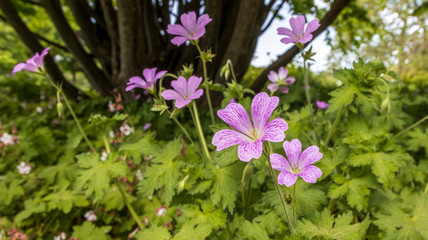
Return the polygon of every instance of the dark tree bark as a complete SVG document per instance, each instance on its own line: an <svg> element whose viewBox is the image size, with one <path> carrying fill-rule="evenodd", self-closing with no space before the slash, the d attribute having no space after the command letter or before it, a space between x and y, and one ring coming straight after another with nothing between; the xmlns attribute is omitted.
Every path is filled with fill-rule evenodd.
<svg viewBox="0 0 428 240"><path fill-rule="evenodd" d="M216 55L212 62L208 63L208 77L216 82L224 84L224 79L219 76L218 69L225 64L228 59L232 60L238 80L243 77L249 66L257 44L258 37L268 28L283 5L292 3L286 0L215 0L202 1L198 0L190 0L186 1L178 0L173 1L167 0L117 0L115 5L114 1L102 0L95 0L90 2L86 0L66 0L67 5L60 6L60 0L38 0L37 4L42 4L58 31L65 44L68 51L72 54L90 83L97 91L104 95L113 93L113 88L118 88L123 94L126 83L131 76L140 75L144 68L153 67L175 73L181 69L182 64L193 64L197 75L202 76L202 67L195 47L182 45L178 48L169 41L174 37L166 33L167 26L171 23L171 16L181 23L179 19L180 15L193 10L199 15L202 9L213 19L206 27L206 34L200 40L202 49L210 49ZM329 26L350 0L336 0L325 18L321 21L322 25L313 35L317 36ZM256 80L253 89L260 90L266 82L266 75L270 70L286 64L298 53L294 48L282 56L260 76ZM63 13L61 7L69 7L80 29L77 33L72 30ZM90 50L88 54L84 49Z"/></svg>
<svg viewBox="0 0 428 240"><path fill-rule="evenodd" d="M277 71L281 66L284 66L291 62L294 57L299 54L299 50L295 45L293 47L280 56L279 58L262 72L252 84L251 89L257 92L261 90L265 85L268 73L273 70ZM342 10L352 1L350 0L336 0L329 11L320 22L321 26L317 30L312 33L313 37L311 41L305 44L306 47L311 42L330 26L337 17Z"/></svg>
<svg viewBox="0 0 428 240"><path fill-rule="evenodd" d="M0 8L4 14L4 20L13 27L19 36L29 49L33 52L40 52L45 48L39 43L37 35L30 31L20 17L13 4L8 0L0 0ZM50 78L57 84L62 84L64 92L74 98L76 98L79 94L79 90L73 86L73 85L66 81L60 70L52 58L49 54L45 56L44 61L46 71Z"/></svg>

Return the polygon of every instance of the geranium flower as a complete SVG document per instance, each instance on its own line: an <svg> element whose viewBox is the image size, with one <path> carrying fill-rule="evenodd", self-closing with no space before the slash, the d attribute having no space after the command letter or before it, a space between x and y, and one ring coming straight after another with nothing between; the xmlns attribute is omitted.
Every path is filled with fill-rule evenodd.
<svg viewBox="0 0 428 240"><path fill-rule="evenodd" d="M31 166L25 163L26 162L21 162L20 165L17 166L17 167L19 174L23 175L27 175L29 174L31 170Z"/></svg>
<svg viewBox="0 0 428 240"><path fill-rule="evenodd" d="M143 130L145 131L149 129L150 128L152 124L151 123L147 123L143 126Z"/></svg>
<svg viewBox="0 0 428 240"><path fill-rule="evenodd" d="M7 133L3 133L3 134L0 138L0 142L1 142L5 145L13 145L15 144L14 137L14 136Z"/></svg>
<svg viewBox="0 0 428 240"><path fill-rule="evenodd" d="M155 85L157 80L161 78L163 75L167 73L167 71L159 71L156 75L156 72L157 68L147 68L143 70L143 75L145 79L142 78L138 76L134 76L130 78L126 88L125 91L129 91L135 88L139 88L146 89L153 91Z"/></svg>
<svg viewBox="0 0 428 240"><path fill-rule="evenodd" d="M291 85L295 82L295 78L293 77L287 77L288 73L288 69L284 68L285 67L280 67L278 71L278 73L274 71L270 71L269 75L268 73L268 79L273 83L270 83L267 87L272 93L277 91L279 89L281 93L288 93L289 91L287 85Z"/></svg>
<svg viewBox="0 0 428 240"><path fill-rule="evenodd" d="M205 26L212 20L207 13L203 15L196 19L196 14L193 10L192 12L185 13L180 16L181 21L182 25L178 24L172 24L174 25L169 24L167 30L168 33L174 35L178 35L172 39L171 42L176 45L179 46L188 40L197 40L205 34Z"/></svg>
<svg viewBox="0 0 428 240"><path fill-rule="evenodd" d="M100 159L102 162L106 162L104 161L106 160L108 156L108 152L107 151L103 151L101 156Z"/></svg>
<svg viewBox="0 0 428 240"><path fill-rule="evenodd" d="M302 152L302 147L301 143L298 139L294 139L290 142L286 141L282 144L287 157L287 159L283 156L279 154L274 153L270 155L270 161L274 169L281 171L281 172L278 176L278 182L281 186L285 184L288 187L292 186L296 181L299 175L305 182L311 183L315 183L317 178L321 177L322 171L318 167L311 165L323 157L323 154L319 152L319 148L314 145L309 147Z"/></svg>
<svg viewBox="0 0 428 240"><path fill-rule="evenodd" d="M183 76L179 76L178 79L171 82L171 86L175 89L173 90L168 89L163 91L161 95L164 99L169 100L175 100L175 105L177 108L181 108L185 106L190 103L192 99L197 99L201 97L203 93L203 89L198 89L202 79L201 77L191 76L187 82Z"/></svg>
<svg viewBox="0 0 428 240"><path fill-rule="evenodd" d="M281 42L286 44L294 42L297 43L301 43L303 44L309 42L313 37L311 33L315 31L320 25L319 20L315 19L308 23L305 30L305 17L302 15L300 15L295 18L291 18L290 21L289 20L292 29L285 28L281 27L277 29L279 35L283 35L287 36L285 37L280 40Z"/></svg>
<svg viewBox="0 0 428 240"><path fill-rule="evenodd" d="M127 136L131 134L134 130L134 129L125 123L125 124L122 125L119 129L122 134L123 135Z"/></svg>
<svg viewBox="0 0 428 240"><path fill-rule="evenodd" d="M91 222L96 221L97 217L95 211L93 210L91 210L87 212L84 215L84 216L86 219L86 220Z"/></svg>
<svg viewBox="0 0 428 240"><path fill-rule="evenodd" d="M249 162L252 158L257 159L261 157L263 146L263 141L279 142L284 140L285 136L284 131L288 130L288 125L284 119L278 118L269 121L273 111L278 105L279 101L279 97L269 97L267 93L261 92L254 97L251 107L252 122L248 114L241 104L237 103L231 103L227 105L225 109L221 109L217 111L217 115L224 121L236 130L229 129L219 130L214 136L211 143L216 146L218 151L220 151L231 146L238 145L238 156L241 161Z"/></svg>
<svg viewBox="0 0 428 240"><path fill-rule="evenodd" d="M317 107L321 109L325 109L329 107L329 104L323 101L316 101L316 103Z"/></svg>
<svg viewBox="0 0 428 240"><path fill-rule="evenodd" d="M26 63L20 63L15 66L12 72L13 73L20 72L18 71L25 70L33 72L37 72L41 73L44 72L44 68L43 63L44 58L47 54L50 49L48 46L47 48L43 49L41 53L42 54L37 53L31 58L26 61Z"/></svg>

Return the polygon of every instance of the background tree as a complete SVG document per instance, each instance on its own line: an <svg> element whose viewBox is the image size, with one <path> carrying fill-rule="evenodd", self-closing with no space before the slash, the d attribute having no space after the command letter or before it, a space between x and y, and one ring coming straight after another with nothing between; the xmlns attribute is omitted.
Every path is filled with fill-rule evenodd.
<svg viewBox="0 0 428 240"><path fill-rule="evenodd" d="M141 74L141 70L146 67L156 67L173 72L178 71L183 63L193 63L197 72L201 72L201 65L193 60L198 53L194 48L185 46L177 47L170 43L171 36L164 31L180 14L191 11L208 13L213 20L209 25L205 37L200 40L203 49L211 48L216 55L209 68L209 77L220 84L224 81L216 71L230 58L234 64L237 78L241 79L250 65L257 43L258 38L269 27L281 8L287 6L295 14L305 14L312 13L320 16L322 26L314 35L315 37L330 26L343 9L349 4L351 0L336 0L329 3L329 9L319 9L312 0L298 1L227 0L211 1L170 1L166 0L148 1L122 0L112 1L90 0L46 0L42 1L2 0L0 6L2 12L1 19L12 26L26 45L32 52L41 51L41 41L70 53L92 87L102 95L112 94L114 87L122 91L130 76ZM30 7L46 14L55 27L55 34L61 38L49 38L44 36L35 30L28 28L25 18L29 13L24 10ZM297 53L297 49L293 48L281 56L257 78L251 89L258 91L264 86L268 71L287 64ZM52 59L47 59L47 69L50 75L59 82L67 82ZM73 92L73 84L65 84Z"/></svg>

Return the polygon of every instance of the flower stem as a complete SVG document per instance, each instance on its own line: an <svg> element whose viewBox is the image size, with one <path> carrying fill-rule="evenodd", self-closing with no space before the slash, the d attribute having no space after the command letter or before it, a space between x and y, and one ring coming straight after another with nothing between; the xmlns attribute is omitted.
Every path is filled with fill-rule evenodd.
<svg viewBox="0 0 428 240"><path fill-rule="evenodd" d="M206 91L207 100L209 108L212 124L215 124L215 119L213 110L211 102L210 94L209 90L207 73L206 64L206 60L203 58L201 49L200 48L198 43L195 44L199 52L201 60L202 60L204 76L204 84Z"/></svg>
<svg viewBox="0 0 428 240"><path fill-rule="evenodd" d="M193 141L186 129L185 129L175 116L172 117L172 118L175 122L180 128L192 144L193 144ZM170 115L171 117L171 112L168 110L167 110Z"/></svg>
<svg viewBox="0 0 428 240"><path fill-rule="evenodd" d="M426 116L417 122L413 124L407 128L403 130L394 136L392 137L395 138L396 138L404 134L405 133L418 125L428 119L428 115Z"/></svg>
<svg viewBox="0 0 428 240"><path fill-rule="evenodd" d="M131 214L139 227L141 228L139 229L144 229L144 227L137 215L135 211L128 201L124 192L119 182L116 179L116 184L126 205Z"/></svg>
<svg viewBox="0 0 428 240"><path fill-rule="evenodd" d="M286 203L284 197L284 196L277 181L277 177L269 160L270 150L266 149L264 152L266 159L269 164L269 169L278 194L283 208L284 214L289 226L290 231L293 237L295 234L295 232L294 227L291 220L286 207Z"/></svg>
<svg viewBox="0 0 428 240"><path fill-rule="evenodd" d="M203 132L201 126L198 114L198 110L197 109L196 104L197 103L193 102L193 109L194 113L195 123L199 136L203 150L207 159L211 162L211 157L207 147Z"/></svg>
<svg viewBox="0 0 428 240"><path fill-rule="evenodd" d="M342 115L345 108L345 105L343 105L340 110L336 118L332 127L331 127L327 137L325 141L324 146L328 146L328 144L331 138L338 123Z"/></svg>
<svg viewBox="0 0 428 240"><path fill-rule="evenodd" d="M311 116L312 128L312 132L313 138L315 143L317 143L317 137L315 129L315 124L314 119L312 106L311 102L310 97L308 86L309 86L308 81L308 70L306 64L306 59L304 58L303 66L304 68L304 79L305 89L305 93Z"/></svg>
<svg viewBox="0 0 428 240"><path fill-rule="evenodd" d="M293 223L295 227L297 223L296 222L297 218L296 213L296 190L297 180L293 186Z"/></svg>

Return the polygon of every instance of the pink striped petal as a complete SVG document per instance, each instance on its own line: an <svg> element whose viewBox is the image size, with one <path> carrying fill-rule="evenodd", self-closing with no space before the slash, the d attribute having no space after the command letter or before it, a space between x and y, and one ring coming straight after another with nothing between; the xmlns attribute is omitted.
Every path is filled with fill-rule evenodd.
<svg viewBox="0 0 428 240"><path fill-rule="evenodd" d="M216 151L220 151L226 148L239 144L243 144L249 142L251 142L251 140L243 134L237 131L229 129L224 129L219 131L213 136L212 143L215 147L216 145Z"/></svg>
<svg viewBox="0 0 428 240"><path fill-rule="evenodd" d="M300 37L304 35L305 19L306 18L302 15L300 15L295 18L291 18L289 21L293 32L294 32L295 36Z"/></svg>
<svg viewBox="0 0 428 240"><path fill-rule="evenodd" d="M270 92L274 92L278 90L278 84L276 83L271 83L270 85L269 83L267 87Z"/></svg>
<svg viewBox="0 0 428 240"><path fill-rule="evenodd" d="M290 167L288 162L285 157L279 154L274 153L270 155L270 161L273 168L280 171L290 171Z"/></svg>
<svg viewBox="0 0 428 240"><path fill-rule="evenodd" d="M171 82L171 86L182 96L186 96L188 94L187 89L187 83L186 79L182 76L179 76L178 79Z"/></svg>
<svg viewBox="0 0 428 240"><path fill-rule="evenodd" d="M256 95L253 99L251 107L251 114L254 126L255 129L257 133L261 133L271 116L273 111L277 107L279 102L279 98L274 96L275 97L269 97L268 93L262 92Z"/></svg>
<svg viewBox="0 0 428 240"><path fill-rule="evenodd" d="M226 107L225 109L221 109L217 111L217 115L225 122L237 130L247 135L248 136L250 136L253 129L253 127L250 119L247 112L246 111L241 104L237 103L229 103Z"/></svg>
<svg viewBox="0 0 428 240"><path fill-rule="evenodd" d="M299 164L298 164L300 168L305 168L305 167L314 163L320 160L323 156L323 154L319 152L319 148L317 146L313 145L305 149L301 155L300 158Z"/></svg>
<svg viewBox="0 0 428 240"><path fill-rule="evenodd" d="M291 173L287 171L282 171L278 176L278 184L282 185L286 185L287 187L291 187L296 181L299 175Z"/></svg>
<svg viewBox="0 0 428 240"><path fill-rule="evenodd" d="M270 71L270 73L268 75L268 79L272 82L278 82L279 80L278 74L274 71Z"/></svg>
<svg viewBox="0 0 428 240"><path fill-rule="evenodd" d="M316 183L317 178L321 177L322 176L322 172L318 167L310 165L310 166L305 167L298 175L305 181L309 183Z"/></svg>
<svg viewBox="0 0 428 240"><path fill-rule="evenodd" d="M175 106L178 108L181 108L187 105L191 102L191 99L189 98L185 99L179 98L181 99L177 99L175 102Z"/></svg>
<svg viewBox="0 0 428 240"><path fill-rule="evenodd" d="M180 19L183 26L189 33L196 33L196 14L193 10L192 12L185 13L181 15Z"/></svg>
<svg viewBox="0 0 428 240"><path fill-rule="evenodd" d="M288 69L283 68L285 67L280 67L280 69L278 71L278 78L281 80L285 79L287 77L288 73Z"/></svg>
<svg viewBox="0 0 428 240"><path fill-rule="evenodd" d="M319 20L317 19L315 19L311 21L307 24L305 32L305 35L313 32L320 26Z"/></svg>
<svg viewBox="0 0 428 240"><path fill-rule="evenodd" d="M238 156L241 161L248 162L252 159L256 159L260 158L261 155L263 150L263 143L260 139L253 142L249 142L245 143L239 145L238 150Z"/></svg>
<svg viewBox="0 0 428 240"><path fill-rule="evenodd" d="M280 41L285 44L293 43L294 42L298 41L298 39L294 37L293 38L289 38L285 37L284 39L283 37Z"/></svg>
<svg viewBox="0 0 428 240"><path fill-rule="evenodd" d="M204 89L203 91L203 89L199 89L190 96L189 95L189 99L199 99L203 94Z"/></svg>
<svg viewBox="0 0 428 240"><path fill-rule="evenodd" d="M191 76L188 80L187 85L187 93L190 95L192 95L198 88L202 81L202 77Z"/></svg>
<svg viewBox="0 0 428 240"><path fill-rule="evenodd" d="M287 77L285 80L286 83L290 85L294 83L296 79L293 77Z"/></svg>
<svg viewBox="0 0 428 240"><path fill-rule="evenodd" d="M312 34L308 34L310 33L306 34L301 38L296 41L302 43L306 43L308 42L313 38Z"/></svg>
<svg viewBox="0 0 428 240"><path fill-rule="evenodd" d="M173 100L182 99L182 98L180 94L173 90L167 89L168 90L164 90L161 95L165 100Z"/></svg>
<svg viewBox="0 0 428 240"><path fill-rule="evenodd" d="M201 28L205 28L205 27L208 23L212 21L212 20L209 16L208 14L204 14L198 18L196 26L199 32L200 27Z"/></svg>
<svg viewBox="0 0 428 240"><path fill-rule="evenodd" d="M277 34L279 35L283 35L287 36L291 38L295 38L296 37L293 31L287 28L284 28L282 27L277 29Z"/></svg>
<svg viewBox="0 0 428 240"><path fill-rule="evenodd" d="M169 24L166 31L170 34L172 35L176 35L184 37L187 37L188 33L184 27L182 25L178 24L172 24L174 25Z"/></svg>
<svg viewBox="0 0 428 240"><path fill-rule="evenodd" d="M279 142L283 141L285 138L284 130L285 132L288 128L288 125L285 120L280 118L275 118L277 119L274 119L268 123L263 131L263 135L261 139L264 141Z"/></svg>
<svg viewBox="0 0 428 240"><path fill-rule="evenodd" d="M161 77L167 73L167 71L160 71L156 74L155 78L158 79L162 78Z"/></svg>
<svg viewBox="0 0 428 240"><path fill-rule="evenodd" d="M180 46L181 45L189 39L186 37L176 36L178 37L175 37L170 41L177 46Z"/></svg>
<svg viewBox="0 0 428 240"><path fill-rule="evenodd" d="M299 161L302 149L302 147L301 142L297 139L293 139L291 142L287 141L284 142L283 145L284 150L286 154L288 160L290 164L293 168L296 168Z"/></svg>

